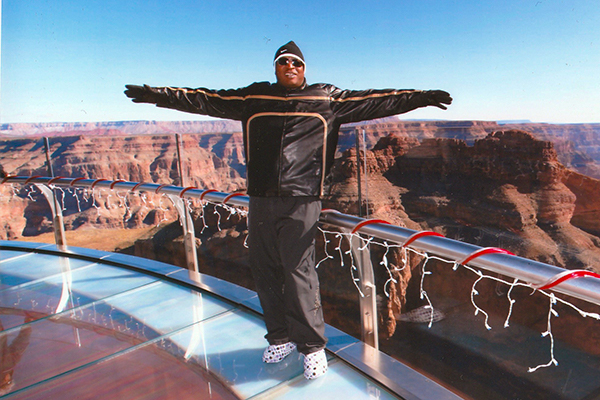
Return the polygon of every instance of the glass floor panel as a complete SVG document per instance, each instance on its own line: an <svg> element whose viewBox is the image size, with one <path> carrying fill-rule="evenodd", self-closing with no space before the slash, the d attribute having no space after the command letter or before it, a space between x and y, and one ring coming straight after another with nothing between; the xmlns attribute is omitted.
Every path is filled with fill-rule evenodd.
<svg viewBox="0 0 600 400"><path fill-rule="evenodd" d="M124 399L165 400L204 399L224 400L237 399L216 377L199 368L194 368L185 362L182 358L169 354L162 343L155 341L133 348L123 352L89 364L16 392L9 399L57 399L68 400L97 399ZM15 382L19 382L19 377L15 377Z"/></svg>
<svg viewBox="0 0 600 400"><path fill-rule="evenodd" d="M14 275L3 274L8 284L3 286L0 290L0 306L17 308L25 311L29 311L31 315L42 315L59 313L65 310L86 305L97 299L104 298L136 288L157 281L157 279L134 272L106 265L91 264L86 266L82 266L74 270L67 268L61 273L56 275L44 276L38 279L19 283L13 279ZM64 258L59 260L64 263ZM5 324L5 329L10 327Z"/></svg>
<svg viewBox="0 0 600 400"><path fill-rule="evenodd" d="M249 398L270 388L280 383L302 375L303 369L298 353L295 351L283 361L277 364L266 364L262 362L262 354L266 344L264 339L265 329L262 320L256 316L239 312L235 312L214 318L192 329L188 329L174 336L173 341L180 343L191 343L194 335L201 338L194 347L189 349L189 356L200 365L222 377L241 398Z"/></svg>
<svg viewBox="0 0 600 400"><path fill-rule="evenodd" d="M251 314L236 312L218 316L173 336L172 340L181 344L193 342L191 336L196 335L198 339L194 348L190 347L187 353L196 363L219 375L240 398L265 399L275 399L342 398L393 399L397 398L342 362L329 355L329 371L325 376L309 383L303 376L303 358L295 349L282 363L272 364L262 363L262 356L265 346L264 336L265 330L261 319ZM377 392L378 397L368 397ZM326 396L323 387L327 387Z"/></svg>
<svg viewBox="0 0 600 400"><path fill-rule="evenodd" d="M0 397L14 399L72 399L113 398L142 399L259 399L282 398L286 399L327 398L377 399L400 398L364 373L329 352L330 371L317 381L306 381L303 376L302 357L295 351L280 364L264 364L261 357L266 344L264 324L260 315L234 301L218 297L188 282L166 277L174 271L172 266L150 261L152 274L125 264L121 267L105 264L99 259L93 262L64 256L65 253L48 254L36 253L33 248L22 251L0 251L0 347L3 367L0 382L11 380L10 384L0 384ZM221 293L227 283L214 281ZM166 276L159 275L162 267Z"/></svg>
<svg viewBox="0 0 600 400"><path fill-rule="evenodd" d="M81 260L64 257L45 254L32 254L22 253L24 257L13 257L6 259L0 259L0 281L3 287L8 286L12 286L60 274L69 268L71 271L94 263L90 261ZM0 254L4 254L7 250L1 250Z"/></svg>
<svg viewBox="0 0 600 400"><path fill-rule="evenodd" d="M19 251L7 250L4 250L0 251L0 261L7 260L11 258L18 257L25 257L31 255L28 253L24 253Z"/></svg>
<svg viewBox="0 0 600 400"><path fill-rule="evenodd" d="M291 382L287 385L282 385L265 394L259 399L282 399L289 400L322 399L354 399L357 394L360 394L360 398L384 400L385 399L397 399L398 397L387 391L380 386L367 379L357 371L345 365L342 361L336 360L330 360L328 365L329 369L326 375L313 382L308 381L302 377Z"/></svg>
<svg viewBox="0 0 600 400"><path fill-rule="evenodd" d="M234 309L234 306L216 298L210 294L198 292L189 288L182 287L166 282L157 282L129 293L109 299L110 304L113 309L126 314L141 322L144 327L152 329L161 334L165 334L199 322L223 312Z"/></svg>

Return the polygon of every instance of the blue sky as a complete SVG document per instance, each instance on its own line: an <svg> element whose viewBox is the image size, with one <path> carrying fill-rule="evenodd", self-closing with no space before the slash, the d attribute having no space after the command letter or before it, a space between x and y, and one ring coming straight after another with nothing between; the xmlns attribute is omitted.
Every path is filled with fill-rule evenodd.
<svg viewBox="0 0 600 400"><path fill-rule="evenodd" d="M327 82L345 89L385 88L449 90L455 101L447 112L432 107L402 115L407 119L489 120L525 120L561 123L600 122L600 2L596 0L553 0L453 1L449 0L317 1L146 0L2 0L0 122L75 122L129 120L197 120L205 117L131 103L123 94L125 83L217 88L243 87L255 81L274 81L272 58L276 49L289 40L297 41L307 60L308 83Z"/></svg>

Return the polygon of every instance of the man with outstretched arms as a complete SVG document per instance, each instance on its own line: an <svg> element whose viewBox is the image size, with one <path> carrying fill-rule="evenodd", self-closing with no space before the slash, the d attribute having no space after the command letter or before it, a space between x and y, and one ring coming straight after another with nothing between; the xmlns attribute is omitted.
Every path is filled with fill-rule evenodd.
<svg viewBox="0 0 600 400"><path fill-rule="evenodd" d="M150 103L182 111L242 121L247 170L247 192L250 198L248 225L249 261L263 311L267 332L265 337L269 344L262 357L265 363L279 363L296 348L304 355L304 374L307 379L317 378L327 372L327 361L324 349L326 344L318 278L315 267L315 241L325 178L333 163L341 124L386 117L428 106L435 106L445 110L452 100L447 92L436 90L428 91L387 89L381 90L342 90L330 84L307 84L305 78L305 59L297 45L292 41L277 49L274 60L277 83L261 82L239 89L219 90L127 85L126 95L137 103Z"/></svg>

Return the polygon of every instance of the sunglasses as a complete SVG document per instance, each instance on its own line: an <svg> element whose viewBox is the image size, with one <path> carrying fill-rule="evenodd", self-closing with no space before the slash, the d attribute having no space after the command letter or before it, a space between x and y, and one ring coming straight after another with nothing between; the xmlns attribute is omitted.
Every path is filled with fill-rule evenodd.
<svg viewBox="0 0 600 400"><path fill-rule="evenodd" d="M284 57L282 57L277 60L277 64L284 66L288 64L289 63L291 63L293 67L295 67L299 68L304 66L303 62L297 59Z"/></svg>

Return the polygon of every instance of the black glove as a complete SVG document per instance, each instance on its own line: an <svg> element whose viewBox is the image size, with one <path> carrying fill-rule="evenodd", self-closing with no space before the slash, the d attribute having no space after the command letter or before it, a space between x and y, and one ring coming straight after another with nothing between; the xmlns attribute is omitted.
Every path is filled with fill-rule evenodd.
<svg viewBox="0 0 600 400"><path fill-rule="evenodd" d="M161 97L159 90L151 87L147 85L140 86L136 85L125 85L127 89L124 92L127 97L131 98L134 103L150 103L154 104L158 103Z"/></svg>
<svg viewBox="0 0 600 400"><path fill-rule="evenodd" d="M424 92L426 99L427 105L434 106L446 111L447 107L443 105L445 104L447 105L451 104L452 100L449 93L441 90L432 90Z"/></svg>

